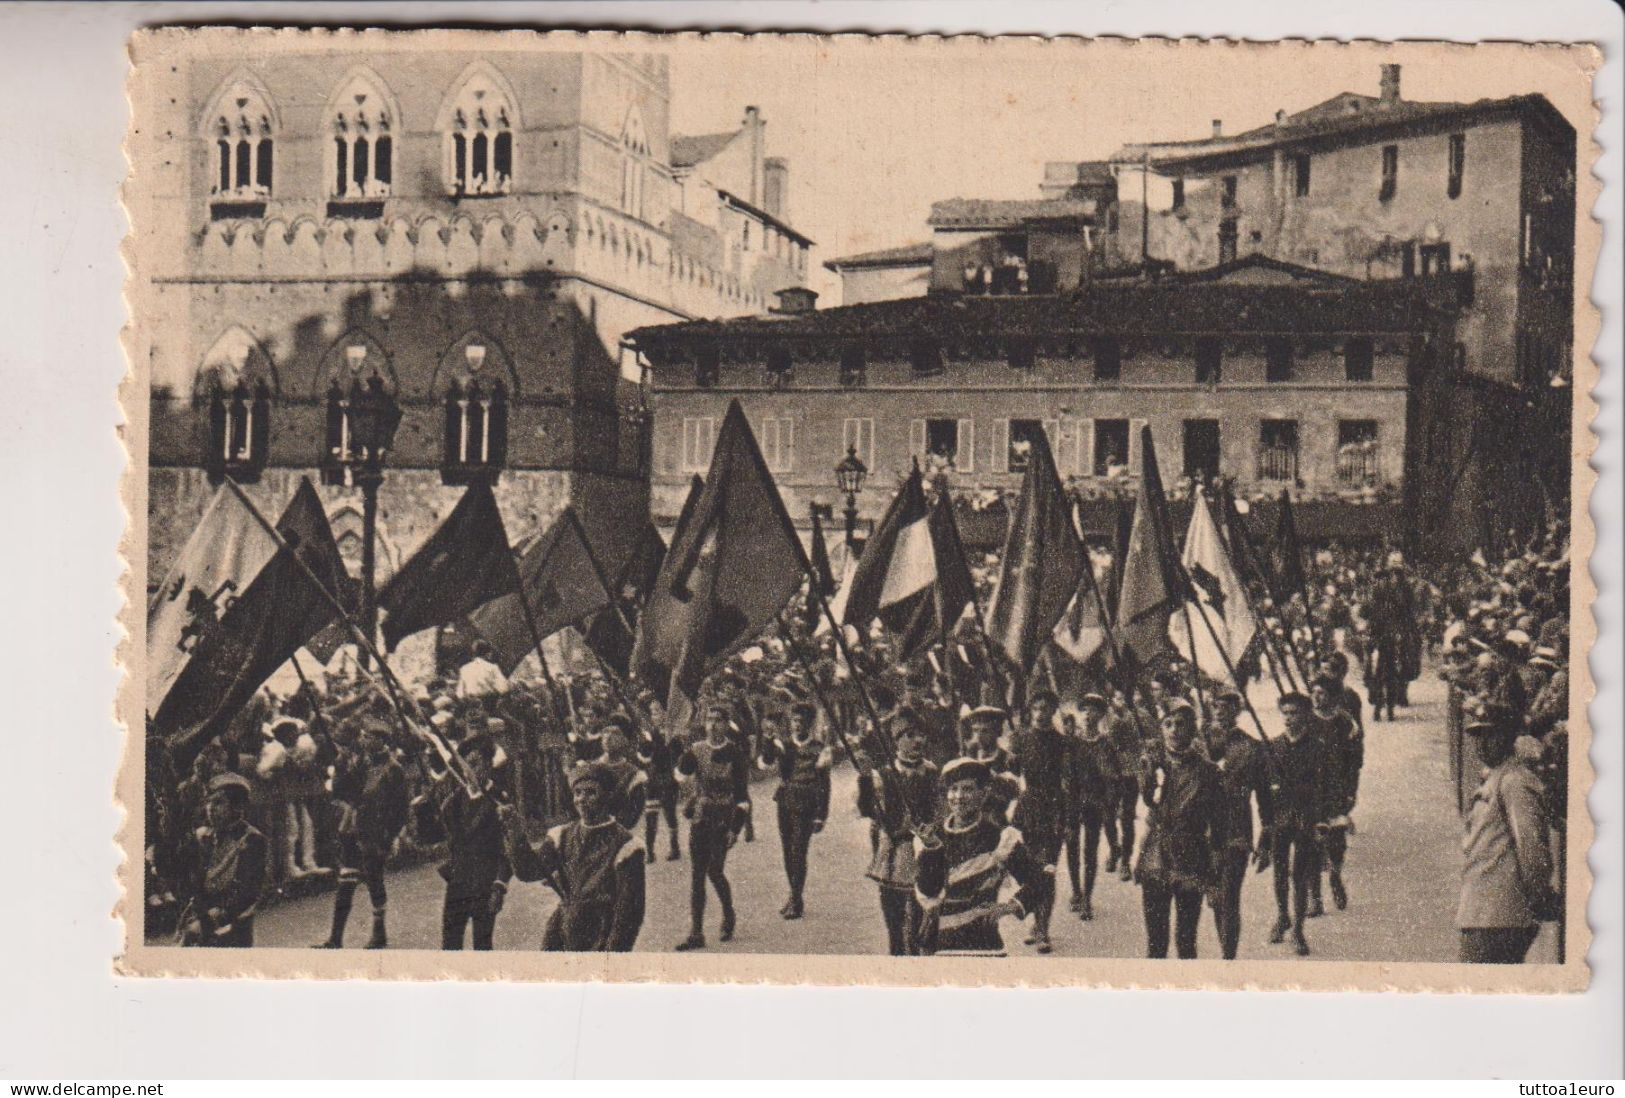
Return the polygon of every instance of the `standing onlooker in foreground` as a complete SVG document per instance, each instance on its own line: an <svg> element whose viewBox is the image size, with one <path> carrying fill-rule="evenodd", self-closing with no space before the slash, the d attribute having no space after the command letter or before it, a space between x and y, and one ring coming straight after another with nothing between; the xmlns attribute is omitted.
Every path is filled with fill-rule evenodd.
<svg viewBox="0 0 1625 1098"><path fill-rule="evenodd" d="M1469 806L1463 843L1465 861L1457 920L1461 938L1460 960L1465 963L1521 964L1538 931L1540 919L1553 907L1551 880L1553 865L1541 780L1513 749L1518 729L1511 713L1492 707L1484 716L1467 724L1463 732L1475 737L1487 771Z"/></svg>

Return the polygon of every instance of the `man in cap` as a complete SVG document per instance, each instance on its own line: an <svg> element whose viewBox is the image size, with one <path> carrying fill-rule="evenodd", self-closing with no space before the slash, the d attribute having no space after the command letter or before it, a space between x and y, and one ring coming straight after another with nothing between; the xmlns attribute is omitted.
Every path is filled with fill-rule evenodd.
<svg viewBox="0 0 1625 1098"><path fill-rule="evenodd" d="M229 771L209 780L205 810L207 824L196 831L197 855L194 861L197 871L192 900L181 928L183 945L245 948L253 946L254 913L265 886L268 855L268 840L246 821L250 789L249 781Z"/></svg>
<svg viewBox="0 0 1625 1098"><path fill-rule="evenodd" d="M1090 693L1082 698L1081 719L1073 741L1070 798L1073 820L1069 823L1067 861L1073 887L1073 909L1086 921L1093 918L1092 898L1098 873L1100 839L1104 829L1114 860L1118 854L1113 828L1109 827L1118 809L1118 786L1126 765L1103 727L1108 702L1100 694ZM1082 875L1081 886L1079 880L1080 862ZM1081 826L1081 851L1078 840Z"/></svg>
<svg viewBox="0 0 1625 1098"><path fill-rule="evenodd" d="M802 919L811 837L822 830L830 808L833 753L813 734L817 710L807 702L796 702L788 711L789 736L783 736L779 722L764 721L760 755L764 766L777 767L780 783L774 794L789 896L780 914L787 919Z"/></svg>
<svg viewBox="0 0 1625 1098"><path fill-rule="evenodd" d="M1222 955L1227 960L1236 958L1241 930L1241 894L1249 863L1254 856L1253 806L1256 801L1259 824L1266 836L1273 823L1273 797L1266 745L1241 730L1237 719L1244 705L1240 692L1229 687L1219 689L1214 702L1214 719L1207 732L1206 751L1218 767L1223 845L1219 859L1214 914ZM1260 870L1269 862L1267 844L1261 841L1257 850Z"/></svg>
<svg viewBox="0 0 1625 1098"><path fill-rule="evenodd" d="M1222 805L1218 771L1198 741L1196 714L1187 701L1171 700L1160 724L1163 743L1141 771L1142 797L1149 809L1147 831L1135 874L1141 888L1148 958L1167 958L1171 915L1177 956L1183 960L1197 957L1197 937L1204 894L1212 888L1215 857L1223 846Z"/></svg>
<svg viewBox="0 0 1625 1098"><path fill-rule="evenodd" d="M560 902L550 916L543 933L542 950L552 952L631 952L641 929L645 912L645 860L641 841L609 813L618 780L608 766L600 762L578 763L570 773L570 786L577 819L548 829L539 847L530 845L517 810L505 803L497 810L504 826L507 852L515 875L522 881L548 881L560 895Z"/></svg>
<svg viewBox="0 0 1625 1098"><path fill-rule="evenodd" d="M859 769L858 812L871 821L873 853L867 876L878 884L881 910L887 932L889 953L894 956L918 954L920 908L916 898L917 864L914 840L916 830L934 822L937 815L938 769L924 757L927 733L917 714L905 707L889 715L887 726L896 754L884 767L875 768L867 756L860 753L855 762Z"/></svg>
<svg viewBox="0 0 1625 1098"><path fill-rule="evenodd" d="M439 812L447 838L448 856L438 870L446 884L441 921L441 949L463 950L466 928L472 924L472 949L492 950L495 920L503 905L512 871L505 852L503 830L497 812L499 793L492 777L496 745L490 734L478 734L462 739L455 747L468 776L468 786L446 772L440 777Z"/></svg>
<svg viewBox="0 0 1625 1098"><path fill-rule="evenodd" d="M1020 831L991 819L982 809L993 775L984 763L966 757L947 764L941 779L949 812L940 826L921 828L916 843L918 861L917 894L923 911L921 953L960 956L1004 956L1006 950L997 924L1006 914L1024 918L1047 894L1053 895L1054 865L1045 865L1025 847ZM1019 889L1010 900L1000 900L1001 889L1013 877Z"/></svg>
<svg viewBox="0 0 1625 1098"><path fill-rule="evenodd" d="M405 773L388 748L388 727L373 718L362 718L356 735L355 750L341 750L336 761L331 791L339 813L340 867L330 937L317 948L340 949L357 888L365 881L372 905L372 929L366 949L386 948L387 892L385 882L385 865L395 840L406 823L409 805Z"/></svg>
<svg viewBox="0 0 1625 1098"><path fill-rule="evenodd" d="M1282 943L1290 929L1296 954L1307 957L1310 951L1304 932L1310 894L1319 872L1321 843L1331 812L1329 768L1326 744L1317 731L1311 700L1298 692L1284 694L1278 704L1285 720L1285 734L1270 743L1270 758L1274 777L1273 820L1270 835L1270 858L1273 864L1277 919L1269 937L1272 944Z"/></svg>
<svg viewBox="0 0 1625 1098"><path fill-rule="evenodd" d="M1019 829L1028 850L1049 871L1045 879L1053 886L1071 800L1072 742L1054 726L1058 700L1053 691L1039 687L1029 695L1025 723L1012 738L1012 769L1022 784L1012 824ZM1047 893L1041 889L1032 910L1034 921L1029 941L1043 954L1051 953L1050 924L1054 903L1053 887Z"/></svg>
<svg viewBox="0 0 1625 1098"><path fill-rule="evenodd" d="M705 707L705 739L691 745L679 758L677 772L692 779L692 793L684 812L690 820L690 934L675 947L682 952L706 947L704 927L707 881L716 892L722 911L720 935L722 942L732 941L737 923L731 887L725 873L726 858L746 822L749 805L747 785L749 760L741 743L734 738L729 705L714 700Z"/></svg>
<svg viewBox="0 0 1625 1098"><path fill-rule="evenodd" d="M967 718L969 728L965 756L984 762L992 775L989 795L985 799L984 810L1002 822L1010 822L1020 793L1020 783L1011 754L1002 746L1000 739L1006 718L1005 710L995 705L985 703L972 709Z"/></svg>
<svg viewBox="0 0 1625 1098"><path fill-rule="evenodd" d="M1553 860L1541 780L1514 748L1519 728L1513 714L1493 705L1467 724L1463 731L1476 740L1479 756L1485 765L1483 782L1474 793L1467 813L1463 843L1465 859L1456 923L1461 937L1460 960L1465 963L1522 964L1543 919L1560 917L1551 883Z"/></svg>

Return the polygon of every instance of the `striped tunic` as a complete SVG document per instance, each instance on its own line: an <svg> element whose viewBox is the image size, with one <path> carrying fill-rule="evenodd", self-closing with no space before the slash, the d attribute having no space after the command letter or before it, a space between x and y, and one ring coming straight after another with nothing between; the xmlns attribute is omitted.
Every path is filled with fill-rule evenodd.
<svg viewBox="0 0 1625 1098"><path fill-rule="evenodd" d="M943 955L1003 956L1004 944L998 928L1000 895L1009 879L1018 886L1013 898L1024 913L1032 908L1049 883L1046 875L1054 871L1040 864L1026 848L1019 831L984 816L966 830L956 830L949 824L942 825L939 846L926 846L916 840L918 869L916 895L926 915L922 952Z"/></svg>

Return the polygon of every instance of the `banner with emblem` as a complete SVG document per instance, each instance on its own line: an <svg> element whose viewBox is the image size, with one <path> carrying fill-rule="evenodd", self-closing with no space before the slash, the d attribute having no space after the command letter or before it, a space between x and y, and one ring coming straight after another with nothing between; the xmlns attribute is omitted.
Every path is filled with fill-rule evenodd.
<svg viewBox="0 0 1625 1098"><path fill-rule="evenodd" d="M193 599L194 610L185 631L192 640L189 658L152 716L152 732L168 741L181 761L189 757L197 748L224 730L266 680L310 638L338 617L339 582L343 564L322 504L309 480L304 479L275 527L275 534L233 483L226 484L241 510L271 542L272 552L252 574L238 577L235 595L220 583L218 597Z"/></svg>
<svg viewBox="0 0 1625 1098"><path fill-rule="evenodd" d="M1222 538L1204 492L1198 488L1181 560L1190 581L1186 594L1190 614L1174 613L1169 622L1170 639L1179 653L1211 677L1224 681L1230 678L1229 666L1239 662L1258 630L1245 589Z"/></svg>
<svg viewBox="0 0 1625 1098"><path fill-rule="evenodd" d="M246 591L250 583L277 551L277 542L236 491L223 484L215 493L177 559L149 601L147 620L146 712L156 714L208 630L226 608Z"/></svg>

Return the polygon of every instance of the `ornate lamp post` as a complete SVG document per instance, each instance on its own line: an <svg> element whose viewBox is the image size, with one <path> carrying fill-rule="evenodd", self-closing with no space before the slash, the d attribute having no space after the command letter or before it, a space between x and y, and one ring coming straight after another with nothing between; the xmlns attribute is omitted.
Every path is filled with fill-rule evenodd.
<svg viewBox="0 0 1625 1098"><path fill-rule="evenodd" d="M846 495L845 518L846 539L849 550L855 551L859 548L856 538L857 509L856 497L861 492L869 470L865 464L856 454L855 445L850 445L846 456L835 467L837 487Z"/></svg>
<svg viewBox="0 0 1625 1098"><path fill-rule="evenodd" d="M383 467L403 414L375 368L365 382L358 380L369 350L363 345L346 347L345 356L353 377L348 393L343 395L336 382L329 394L330 459L363 494L362 592L361 623L370 639L376 636L375 557L378 489L383 479ZM337 440L331 438L331 427L337 427Z"/></svg>

